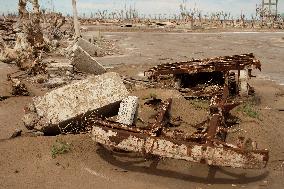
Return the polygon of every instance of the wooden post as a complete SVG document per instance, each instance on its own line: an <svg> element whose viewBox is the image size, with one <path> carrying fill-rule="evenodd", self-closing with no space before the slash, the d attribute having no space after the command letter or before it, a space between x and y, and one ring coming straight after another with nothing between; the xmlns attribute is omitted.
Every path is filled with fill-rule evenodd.
<svg viewBox="0 0 284 189"><path fill-rule="evenodd" d="M81 37L80 29L79 26L78 15L76 3L76 0L72 0L73 12L74 25L75 31L75 36L76 38Z"/></svg>

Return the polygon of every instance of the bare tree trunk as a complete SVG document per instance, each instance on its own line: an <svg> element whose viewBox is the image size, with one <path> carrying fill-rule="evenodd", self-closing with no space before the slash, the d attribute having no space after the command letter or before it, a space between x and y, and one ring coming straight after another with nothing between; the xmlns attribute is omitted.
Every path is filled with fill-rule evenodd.
<svg viewBox="0 0 284 189"><path fill-rule="evenodd" d="M81 37L80 31L78 18L78 14L76 4L76 0L72 0L73 12L74 25L76 38Z"/></svg>

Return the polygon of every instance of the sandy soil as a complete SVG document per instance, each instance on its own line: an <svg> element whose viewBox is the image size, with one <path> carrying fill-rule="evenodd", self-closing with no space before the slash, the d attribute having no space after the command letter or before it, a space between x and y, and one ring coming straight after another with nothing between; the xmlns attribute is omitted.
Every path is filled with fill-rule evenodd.
<svg viewBox="0 0 284 189"><path fill-rule="evenodd" d="M284 107L284 87L279 85L283 80L284 66L282 62L284 56L283 50L284 46L283 34L195 34L131 33L104 33L107 38L116 40L124 55L104 57L97 59L107 66L114 66L113 71L140 79L144 70L154 64L197 58L252 52L263 62L263 72L256 74L261 77L267 76L276 80L280 83L258 79L251 80L251 84L255 87L257 96L261 99L261 103L256 106L260 116L256 119L241 115L242 120L240 124L238 133L232 133L231 137L233 138L239 135L251 137L258 142L260 148L266 148L270 150L270 160L267 168L260 170L247 170L227 168L210 168L204 165L169 159L162 159L155 169L152 160L137 157L132 154L118 153L112 153L93 142L89 134L79 135L63 135L52 137L33 137L25 135L14 139L8 139L16 128L26 131L21 121L24 107L30 102L32 97L14 97L0 102L0 188L119 188L185 188L206 189L249 188L253 189L274 188L284 188L283 178L284 174L284 132L283 128L284 122L283 112L277 110ZM14 66L0 63L0 95L9 95L10 87L5 75L18 70ZM58 140L67 141L71 146L71 151L55 158L51 157L51 148ZM158 89L153 91L137 91L133 93L142 97L153 92L165 98L170 94L175 97L174 102L177 107L184 102L175 92L169 93ZM29 86L34 95L40 95L46 92L37 86ZM186 113L190 111L194 113L194 109L192 110L184 110L182 116L190 121Z"/></svg>

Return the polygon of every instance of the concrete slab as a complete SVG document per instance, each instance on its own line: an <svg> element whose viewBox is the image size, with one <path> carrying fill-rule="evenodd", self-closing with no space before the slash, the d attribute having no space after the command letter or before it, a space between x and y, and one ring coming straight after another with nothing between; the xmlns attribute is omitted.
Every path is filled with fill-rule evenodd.
<svg viewBox="0 0 284 189"><path fill-rule="evenodd" d="M73 52L72 54L71 63L74 67L80 71L87 73L98 75L102 74L106 72L106 69L98 62L84 50L79 46L75 44L73 48Z"/></svg>
<svg viewBox="0 0 284 189"><path fill-rule="evenodd" d="M53 126L58 127L56 126L60 125L60 127L64 127L70 123L69 121L73 119L82 118L82 115L87 114L94 112L98 114L117 114L120 102L128 96L128 92L120 76L116 73L111 72L98 76L93 76L85 80L82 80L65 86L52 91L41 97L35 97L33 100L33 104L35 108L35 111L39 118L40 119L38 123L35 127L40 131L45 132L45 128L48 128L49 131Z"/></svg>
<svg viewBox="0 0 284 189"><path fill-rule="evenodd" d="M79 46L91 56L93 57L97 57L101 56L101 49L88 41L82 38L79 38L76 44L77 45Z"/></svg>

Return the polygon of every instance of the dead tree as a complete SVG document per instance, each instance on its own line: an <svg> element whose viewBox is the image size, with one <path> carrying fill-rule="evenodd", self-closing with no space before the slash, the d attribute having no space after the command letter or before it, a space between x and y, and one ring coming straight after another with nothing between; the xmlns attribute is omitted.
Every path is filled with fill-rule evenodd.
<svg viewBox="0 0 284 189"><path fill-rule="evenodd" d="M41 29L40 20L41 14L39 5L38 0L19 0L19 4L18 2L19 8L19 26L22 30L31 46L36 47L42 47L44 43L42 28ZM33 12L29 13L26 9L27 3L29 2L32 4L33 8Z"/></svg>
<svg viewBox="0 0 284 189"><path fill-rule="evenodd" d="M38 0L18 0L18 8L19 16L18 25L19 33L17 33L17 39L13 51L16 55L16 62L18 66L22 69L31 69L40 58L42 56L40 55L42 50L45 49L46 44L43 35L43 30L41 24L41 16L42 16ZM27 3L31 3L33 8L33 12L28 12L26 8Z"/></svg>
<svg viewBox="0 0 284 189"><path fill-rule="evenodd" d="M72 0L73 12L74 25L76 38L81 37L79 25L78 16L77 8L76 4L76 0Z"/></svg>

